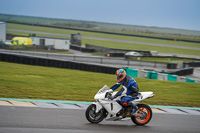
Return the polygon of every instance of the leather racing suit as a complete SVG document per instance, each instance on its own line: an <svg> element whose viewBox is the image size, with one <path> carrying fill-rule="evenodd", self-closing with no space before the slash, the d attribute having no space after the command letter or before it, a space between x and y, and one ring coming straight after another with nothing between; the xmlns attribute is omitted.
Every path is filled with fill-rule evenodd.
<svg viewBox="0 0 200 133"><path fill-rule="evenodd" d="M123 80L119 82L118 82L109 89L112 89L113 91L115 90L119 87L120 87L121 84L127 88L127 93L126 91L127 96L123 97L122 96L121 102L120 100L121 105L127 106L129 102L136 99L138 94L139 90L138 86L136 82L133 78L128 75L127 75L124 80ZM118 92L113 98L115 98L121 95L124 90L124 88L121 88ZM136 107L133 103L132 105L134 110L132 111L135 111L131 113L133 113L136 111Z"/></svg>

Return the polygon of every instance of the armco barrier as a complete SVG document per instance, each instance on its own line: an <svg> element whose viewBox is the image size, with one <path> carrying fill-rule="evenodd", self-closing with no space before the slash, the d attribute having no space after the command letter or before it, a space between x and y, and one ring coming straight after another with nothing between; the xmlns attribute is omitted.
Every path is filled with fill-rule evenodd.
<svg viewBox="0 0 200 133"><path fill-rule="evenodd" d="M73 61L66 61L59 59L52 59L41 57L36 57L17 55L5 53L0 53L0 61L10 62L24 64L32 65L45 66L51 67L66 68L80 70L95 72L105 73L110 74L115 74L116 70L120 68L117 67L113 67L101 65L99 65L88 63L81 63Z"/></svg>
<svg viewBox="0 0 200 133"><path fill-rule="evenodd" d="M198 62L183 62L183 67L187 67L185 68L192 67L200 67L200 61L196 61Z"/></svg>
<svg viewBox="0 0 200 133"><path fill-rule="evenodd" d="M154 55L153 57L158 58L164 58L177 59L188 59L198 61L200 61L200 59L199 58L185 57L173 56L175 55L169 56L163 56L159 55L159 56ZM149 57L147 56L142 56L145 57ZM186 61L185 63L187 63Z"/></svg>
<svg viewBox="0 0 200 133"><path fill-rule="evenodd" d="M84 62L94 63L101 64L111 64L118 65L135 66L142 66L159 67L166 67L166 63L150 62L137 61L131 60L127 60L116 58L98 57L83 56L79 56L63 54L54 53L36 52L25 51L9 50L1 50L0 48L0 52L3 53L14 54L19 55L30 56L37 57L41 57L55 59L57 60L58 59L69 61Z"/></svg>
<svg viewBox="0 0 200 133"><path fill-rule="evenodd" d="M86 48L95 49L95 51L102 52L117 53L123 53L133 51L137 52L143 55L144 56L152 56L151 52L149 51L135 50L123 49L119 49L109 48L101 46L97 46L89 44L85 44L85 46Z"/></svg>

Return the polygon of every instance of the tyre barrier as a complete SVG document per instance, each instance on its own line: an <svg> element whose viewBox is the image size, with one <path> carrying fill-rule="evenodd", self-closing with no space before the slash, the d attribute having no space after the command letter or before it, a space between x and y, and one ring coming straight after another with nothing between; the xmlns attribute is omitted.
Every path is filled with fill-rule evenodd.
<svg viewBox="0 0 200 133"><path fill-rule="evenodd" d="M165 73L161 73L152 71L148 71L142 70L132 69L124 67L123 69L125 69L127 73L127 75L128 75L134 78L141 78L154 79L158 80L173 81L183 82L194 83L200 83L200 81L198 80L196 80L188 78L181 76L171 74ZM193 71L193 68L191 68L189 69Z"/></svg>
<svg viewBox="0 0 200 133"><path fill-rule="evenodd" d="M196 61L198 62L183 62L183 67L187 67L185 68L190 67L200 67L200 61Z"/></svg>
<svg viewBox="0 0 200 133"><path fill-rule="evenodd" d="M112 52L109 53L110 57L125 57L125 53L123 52L110 53Z"/></svg>
<svg viewBox="0 0 200 133"><path fill-rule="evenodd" d="M95 52L95 49L91 48L87 48L76 45L70 44L70 49L76 50L84 52Z"/></svg>
<svg viewBox="0 0 200 133"><path fill-rule="evenodd" d="M150 57L160 58L170 58L174 59L172 58L177 59L192 59L190 60L200 61L200 59L199 58L185 57L181 57L173 55L171 56L164 56L158 55L160 56L155 55ZM148 57L150 56L142 56L144 57Z"/></svg>
<svg viewBox="0 0 200 133"><path fill-rule="evenodd" d="M176 70L167 72L168 74L172 74L176 75L181 76L192 74L193 74L194 68L192 67L188 68L178 69Z"/></svg>
<svg viewBox="0 0 200 133"><path fill-rule="evenodd" d="M175 63L167 63L167 69L177 69L177 64Z"/></svg>
<svg viewBox="0 0 200 133"><path fill-rule="evenodd" d="M42 66L51 67L64 68L80 70L94 72L104 73L109 74L115 74L116 70L120 69L117 67L113 67L101 65L98 65L90 63L81 63L73 61L66 61L59 59L51 59L43 57L34 57L21 55L17 55L5 53L0 53L0 61L16 63L22 64L33 65Z"/></svg>

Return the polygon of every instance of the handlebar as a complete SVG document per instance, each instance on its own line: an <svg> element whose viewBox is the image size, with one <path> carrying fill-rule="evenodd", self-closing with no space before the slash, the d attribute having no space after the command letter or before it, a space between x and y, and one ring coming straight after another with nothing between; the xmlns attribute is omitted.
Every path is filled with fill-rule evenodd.
<svg viewBox="0 0 200 133"><path fill-rule="evenodd" d="M105 98L109 98L107 97L111 96L113 95L109 92L108 91L105 95Z"/></svg>

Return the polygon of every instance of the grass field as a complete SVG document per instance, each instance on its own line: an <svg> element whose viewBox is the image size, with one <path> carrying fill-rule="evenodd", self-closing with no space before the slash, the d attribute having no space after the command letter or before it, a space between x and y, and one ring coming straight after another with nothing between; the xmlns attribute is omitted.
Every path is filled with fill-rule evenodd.
<svg viewBox="0 0 200 133"><path fill-rule="evenodd" d="M106 84L109 86L111 86L116 83L115 75L89 72L76 70L55 68L36 66L17 64L14 63L0 62L0 74L1 72L0 81L0 98L12 98L35 99L45 99L62 100L85 101L94 101L93 98L95 94L102 86ZM200 107L200 93L199 84L195 83L187 83L167 81L162 81L156 80L135 78L138 83L141 91L154 91L155 97L147 100L144 102L153 105L170 105L183 106Z"/></svg>
<svg viewBox="0 0 200 133"><path fill-rule="evenodd" d="M195 47L199 48L200 46L200 44L198 43L194 43L180 42L170 41L155 39L151 39L136 37L131 37L115 35L111 35L98 33L94 33L86 32L60 29L43 27L35 26L31 26L16 24L9 24L8 23L7 28L15 29L26 30L37 31L54 33L67 34L81 33L82 35L83 36L95 37L104 38L116 39L121 40L136 41L143 42L156 43L172 45L187 46L191 47ZM106 41L101 40L85 39L83 37L82 41L82 44L87 44L85 43L112 48L123 49L142 50L153 51L157 51L161 53L183 54L190 55L200 55L199 50L184 49L180 48L175 48L159 46L154 46L139 44L124 43L120 42ZM28 33L18 32L8 31L8 33L20 35L29 35ZM67 38L63 36L58 36L48 35L37 34L37 36L57 37L62 38Z"/></svg>
<svg viewBox="0 0 200 133"><path fill-rule="evenodd" d="M156 43L161 44L176 45L183 46L196 47L200 47L200 44L198 43L181 42L177 41L170 41L166 40L154 39L138 37L132 37L126 36L114 35L99 33L95 33L80 31L70 30L54 28L44 27L36 26L32 26L17 24L12 24L8 23L7 26L8 29L17 29L22 30L37 31L53 33L68 34L72 34L81 33L82 36L96 37L101 38L117 39L120 40L137 41L141 42Z"/></svg>
<svg viewBox="0 0 200 133"><path fill-rule="evenodd" d="M200 54L199 50L186 49L176 48L167 47L159 46L152 46L141 44L134 44L128 43L116 42L108 41L98 40L86 39L82 38L82 44L91 44L93 45L106 47L120 49L140 50L149 51L157 51L161 53L181 54L190 55L195 55L200 56ZM30 35L28 33L18 32L8 31L7 33L13 34L16 35L21 35L26 36ZM41 34L37 34L37 36L50 37L65 38L67 37L61 36L47 35ZM200 44L199 45L200 47Z"/></svg>

